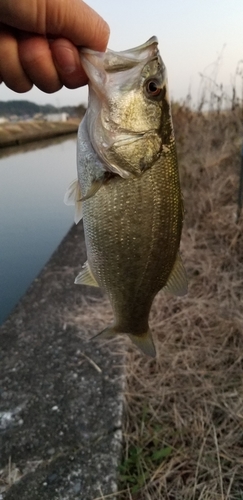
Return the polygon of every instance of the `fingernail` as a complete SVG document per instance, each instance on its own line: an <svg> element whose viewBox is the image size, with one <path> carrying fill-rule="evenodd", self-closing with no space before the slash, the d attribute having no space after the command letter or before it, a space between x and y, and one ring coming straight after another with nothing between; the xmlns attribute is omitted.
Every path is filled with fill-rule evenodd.
<svg viewBox="0 0 243 500"><path fill-rule="evenodd" d="M54 57L59 69L62 73L69 74L73 73L76 71L77 67L75 59L75 55L74 55L72 50L64 46L58 46L60 47L55 47L55 53Z"/></svg>

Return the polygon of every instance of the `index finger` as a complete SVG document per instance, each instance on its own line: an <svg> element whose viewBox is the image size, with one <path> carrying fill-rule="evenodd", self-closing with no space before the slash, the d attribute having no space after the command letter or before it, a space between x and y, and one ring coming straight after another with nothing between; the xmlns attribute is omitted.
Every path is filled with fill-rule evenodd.
<svg viewBox="0 0 243 500"><path fill-rule="evenodd" d="M59 36L67 38L76 45L90 48L94 50L105 51L109 36L109 28L107 24L98 13L81 0L17 0L1 0L1 21L9 25L22 30L43 35L50 35Z"/></svg>

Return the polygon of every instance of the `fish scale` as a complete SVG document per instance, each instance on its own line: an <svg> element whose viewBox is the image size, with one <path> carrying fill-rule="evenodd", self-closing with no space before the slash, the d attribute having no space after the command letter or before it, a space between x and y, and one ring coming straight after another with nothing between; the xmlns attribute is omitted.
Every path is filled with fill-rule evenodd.
<svg viewBox="0 0 243 500"><path fill-rule="evenodd" d="M125 325L129 325L129 330L142 333L148 329L148 316L152 301L157 292L166 285L167 280L174 263L179 244L182 221L182 207L181 203L177 169L172 167L168 175L167 170L161 168L165 158L161 157L156 163L139 178L130 178L125 180L117 176L102 186L95 196L83 203L84 227L88 259L95 277L108 294L116 317L117 329L123 330ZM172 192L170 197L166 196L169 187ZM175 224L170 223L174 218Z"/></svg>
<svg viewBox="0 0 243 500"><path fill-rule="evenodd" d="M89 78L90 95L88 109L79 129L78 142L78 188L71 189L67 198L74 198L77 213L82 202L83 220L87 253L87 261L74 283L100 286L107 293L114 313L114 324L99 333L100 337L126 334L145 353L154 357L155 349L148 322L149 314L154 297L161 289L179 296L187 293L187 279L179 252L183 213L175 142L168 96L166 70L159 53L157 40L154 36L142 46L126 51L101 53L85 49L80 52L82 63Z"/></svg>

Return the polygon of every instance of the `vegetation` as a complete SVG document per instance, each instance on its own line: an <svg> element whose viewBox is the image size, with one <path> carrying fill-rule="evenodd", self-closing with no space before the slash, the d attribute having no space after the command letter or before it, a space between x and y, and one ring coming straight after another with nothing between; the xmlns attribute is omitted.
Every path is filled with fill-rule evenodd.
<svg viewBox="0 0 243 500"><path fill-rule="evenodd" d="M120 499L149 500L242 500L243 412L242 385L243 345L242 327L243 321L243 252L242 219L236 224L236 205L240 163L240 144L243 137L240 108L227 112L210 112L206 115L180 107L174 115L185 209L185 219L181 250L189 281L189 294L184 298L165 297L162 292L156 298L151 315L151 319L158 355L156 360L147 360L129 345L125 398L124 449L120 477Z"/></svg>

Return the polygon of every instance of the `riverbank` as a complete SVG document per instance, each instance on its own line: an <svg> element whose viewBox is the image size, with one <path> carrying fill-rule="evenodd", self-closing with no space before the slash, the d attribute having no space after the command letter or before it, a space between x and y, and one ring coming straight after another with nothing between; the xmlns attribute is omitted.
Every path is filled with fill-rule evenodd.
<svg viewBox="0 0 243 500"><path fill-rule="evenodd" d="M0 125L0 149L25 144L31 142L52 138L77 132L78 126L81 118L77 118L63 122L51 122L35 120L26 122L6 123Z"/></svg>

